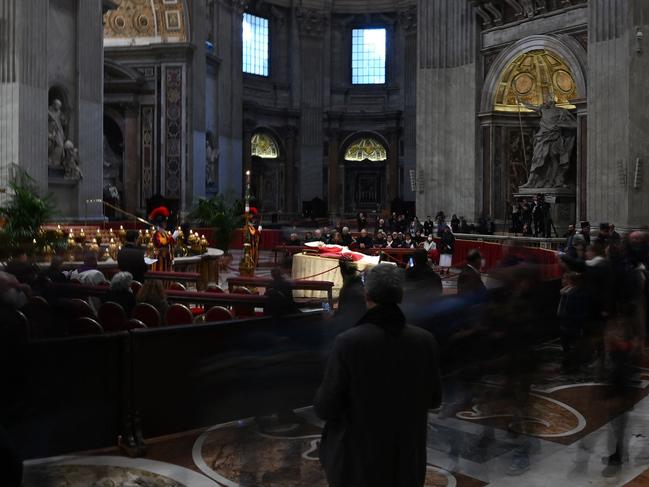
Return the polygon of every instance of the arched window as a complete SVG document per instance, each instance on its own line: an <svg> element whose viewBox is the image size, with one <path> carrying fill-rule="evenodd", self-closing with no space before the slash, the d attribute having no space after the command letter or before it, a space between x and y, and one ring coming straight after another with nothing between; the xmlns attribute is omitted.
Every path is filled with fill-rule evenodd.
<svg viewBox="0 0 649 487"><path fill-rule="evenodd" d="M380 142L373 138L362 138L356 140L349 145L345 154L345 161L358 162L364 161L379 162L387 160L387 152L384 146Z"/></svg>
<svg viewBox="0 0 649 487"><path fill-rule="evenodd" d="M496 90L494 111L510 112L519 110L526 111L518 102L524 102L534 105L540 105L550 99L554 100L558 106L569 109L574 108L571 101L578 97L576 85L571 69L559 56L544 49L540 49L527 52L519 56L504 70Z"/></svg>
<svg viewBox="0 0 649 487"><path fill-rule="evenodd" d="M271 136L263 133L257 133L252 136L251 143L251 152L252 156L256 156L265 159L275 159L279 157L279 149L277 144Z"/></svg>

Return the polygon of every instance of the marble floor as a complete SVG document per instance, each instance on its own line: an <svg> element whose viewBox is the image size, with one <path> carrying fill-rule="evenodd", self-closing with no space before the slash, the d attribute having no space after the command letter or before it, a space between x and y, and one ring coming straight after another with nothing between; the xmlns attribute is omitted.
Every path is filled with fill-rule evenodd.
<svg viewBox="0 0 649 487"><path fill-rule="evenodd" d="M547 343L538 351L544 355L543 367L535 376L522 421L514 421L518 411L502 395L505 377L483 376L477 381L465 382L456 374L445 378L447 391L444 406L429 415L427 487L532 486L649 486L649 369L638 368L623 394L611 394L612 387L587 370L565 375L559 367L560 351L557 343ZM317 458L322 424L309 407L279 421L275 418L248 418L195 431L148 440L146 458L128 459L115 449L64 457L29 461L26 465L25 487L132 487L136 486L201 487L205 486L326 487L326 482ZM625 425L623 442L627 447L621 467L606 466L602 460L613 452L613 440ZM526 451L530 466L511 471L521 451Z"/></svg>

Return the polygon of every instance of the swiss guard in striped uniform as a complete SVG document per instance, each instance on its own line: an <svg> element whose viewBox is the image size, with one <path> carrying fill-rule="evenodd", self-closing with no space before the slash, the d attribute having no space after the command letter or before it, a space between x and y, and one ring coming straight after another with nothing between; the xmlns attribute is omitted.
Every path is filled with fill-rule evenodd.
<svg viewBox="0 0 649 487"><path fill-rule="evenodd" d="M158 261L152 265L151 271L162 271L167 272L172 271L173 257L173 249L175 241L171 233L166 230L165 226L170 213L166 207L162 206L153 210L149 216L149 220L156 224L156 229L153 233L152 238L152 242L155 249L155 257Z"/></svg>

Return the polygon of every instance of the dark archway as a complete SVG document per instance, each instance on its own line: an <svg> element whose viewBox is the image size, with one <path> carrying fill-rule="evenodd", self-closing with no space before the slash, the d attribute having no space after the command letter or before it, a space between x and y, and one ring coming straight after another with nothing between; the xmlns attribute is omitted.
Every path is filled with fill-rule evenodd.
<svg viewBox="0 0 649 487"><path fill-rule="evenodd" d="M388 181L387 166L389 150L391 150L387 141L382 135L374 132L356 132L345 138L343 142L340 157L344 164L345 171L344 180L344 209L346 213L355 213L361 211L374 211L387 207L388 197L387 193Z"/></svg>
<svg viewBox="0 0 649 487"><path fill-rule="evenodd" d="M262 211L266 213L274 213L280 211L284 206L284 184L285 176L284 171L285 151L276 132L269 128L263 127L255 130L251 136L252 192L255 199L255 205Z"/></svg>

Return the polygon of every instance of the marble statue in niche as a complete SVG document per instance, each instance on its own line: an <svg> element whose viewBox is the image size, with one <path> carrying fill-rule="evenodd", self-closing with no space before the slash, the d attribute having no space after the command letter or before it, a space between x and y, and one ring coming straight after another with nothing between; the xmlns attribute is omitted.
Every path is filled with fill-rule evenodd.
<svg viewBox="0 0 649 487"><path fill-rule="evenodd" d="M576 118L567 110L556 106L555 100L548 100L542 106L532 105L523 101L521 103L541 116L540 129L535 135L532 162L530 168L528 181L520 189L537 188L566 188L571 187L565 177L570 167L571 157L575 146L576 136L574 132L577 127Z"/></svg>
<svg viewBox="0 0 649 487"><path fill-rule="evenodd" d="M121 175L123 162L121 156L115 152L108 140L108 137L104 133L103 142L103 180L104 182L103 195L104 200L112 205L119 207L121 204L121 191L123 190L122 177ZM111 219L116 218L113 209L105 213Z"/></svg>
<svg viewBox="0 0 649 487"><path fill-rule="evenodd" d="M63 112L62 103L59 99L54 99L48 108L48 162L50 167L58 168L62 166L65 156L65 144L67 139L65 131L65 125L66 118Z"/></svg>
<svg viewBox="0 0 649 487"><path fill-rule="evenodd" d="M64 157L63 161L64 175L64 179L78 181L84 178L79 165L79 157L78 150L70 140L67 140L64 145Z"/></svg>
<svg viewBox="0 0 649 487"><path fill-rule="evenodd" d="M206 185L208 190L218 191L218 183L219 161L220 150L219 149L214 135L210 130L206 134Z"/></svg>

